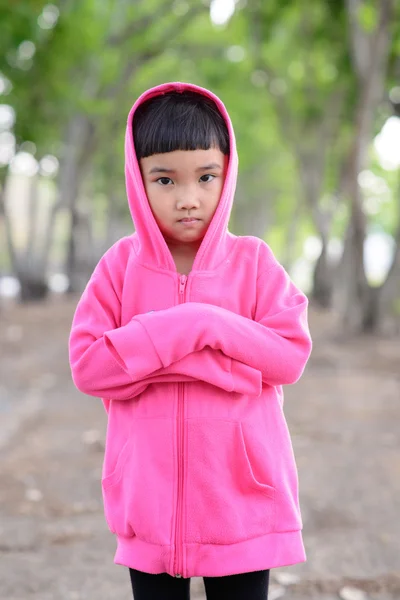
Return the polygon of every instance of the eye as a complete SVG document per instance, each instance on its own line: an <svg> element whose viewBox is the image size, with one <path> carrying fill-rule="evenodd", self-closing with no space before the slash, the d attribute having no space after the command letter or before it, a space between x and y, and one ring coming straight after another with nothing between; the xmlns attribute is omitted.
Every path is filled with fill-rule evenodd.
<svg viewBox="0 0 400 600"><path fill-rule="evenodd" d="M206 174L201 177L200 176L200 181L206 183L212 181L215 177L215 176L210 174Z"/></svg>
<svg viewBox="0 0 400 600"><path fill-rule="evenodd" d="M158 179L157 180L156 182L163 186L165 186L169 185L173 183L171 179L167 177L162 177Z"/></svg>

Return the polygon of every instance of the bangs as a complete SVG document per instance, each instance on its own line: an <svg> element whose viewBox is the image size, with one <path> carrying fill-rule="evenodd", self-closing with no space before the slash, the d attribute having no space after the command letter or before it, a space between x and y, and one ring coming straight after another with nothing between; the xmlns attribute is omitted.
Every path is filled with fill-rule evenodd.
<svg viewBox="0 0 400 600"><path fill-rule="evenodd" d="M191 150L217 148L225 155L229 155L229 134L225 121L212 100L198 93L186 91L182 93L172 92L152 98L140 105L134 114L132 130L135 149L138 160L155 154L164 153L180 150Z"/></svg>

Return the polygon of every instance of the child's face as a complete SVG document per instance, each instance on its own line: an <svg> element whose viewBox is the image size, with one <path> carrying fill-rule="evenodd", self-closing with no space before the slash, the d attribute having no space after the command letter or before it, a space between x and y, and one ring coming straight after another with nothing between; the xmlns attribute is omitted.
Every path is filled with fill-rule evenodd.
<svg viewBox="0 0 400 600"><path fill-rule="evenodd" d="M211 148L207 150L181 151L181 150L153 155L139 160L145 188L150 206L159 227L167 243L199 245L205 234L219 202L226 174L228 159L219 149Z"/></svg>

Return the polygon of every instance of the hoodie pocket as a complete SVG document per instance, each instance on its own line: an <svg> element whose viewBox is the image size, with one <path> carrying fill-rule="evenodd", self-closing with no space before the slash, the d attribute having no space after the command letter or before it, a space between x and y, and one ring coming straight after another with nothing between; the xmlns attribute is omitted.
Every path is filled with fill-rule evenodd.
<svg viewBox="0 0 400 600"><path fill-rule="evenodd" d="M275 488L268 483L267 467L261 458L254 453L247 450L251 448L251 439L245 437L241 422L206 419L190 419L187 424L188 430L187 450L186 521L186 542L195 543L229 544L264 535L273 531L275 520Z"/></svg>
<svg viewBox="0 0 400 600"><path fill-rule="evenodd" d="M173 430L171 420L162 418L158 419L144 418L134 420L128 441L123 445L114 470L102 480L102 486L106 519L110 530L119 536L128 537L136 536L146 541L157 544L170 544L171 534L174 463L173 458Z"/></svg>
<svg viewBox="0 0 400 600"><path fill-rule="evenodd" d="M132 537L134 532L125 514L125 504L122 500L124 495L124 482L123 475L126 470L125 466L130 454L131 445L129 440L124 444L118 457L114 471L102 479L102 485L105 515L108 526L111 532L128 537Z"/></svg>

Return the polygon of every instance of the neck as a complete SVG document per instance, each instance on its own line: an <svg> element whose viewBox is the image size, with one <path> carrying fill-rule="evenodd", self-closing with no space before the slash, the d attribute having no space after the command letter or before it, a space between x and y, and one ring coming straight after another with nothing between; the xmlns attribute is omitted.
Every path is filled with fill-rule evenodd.
<svg viewBox="0 0 400 600"><path fill-rule="evenodd" d="M165 238L165 240L169 249L173 255L180 255L180 256L190 258L195 256L201 244L201 240L191 243L182 243L172 240Z"/></svg>
<svg viewBox="0 0 400 600"><path fill-rule="evenodd" d="M166 242L174 260L176 268L178 273L188 275L191 271L196 254L201 242L202 241L191 244L187 243L187 244L178 243L172 240L167 240L166 238Z"/></svg>

